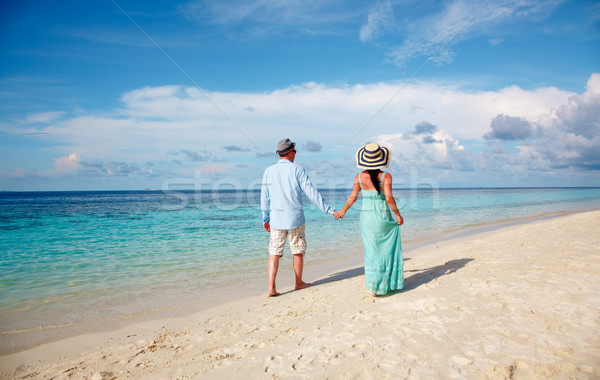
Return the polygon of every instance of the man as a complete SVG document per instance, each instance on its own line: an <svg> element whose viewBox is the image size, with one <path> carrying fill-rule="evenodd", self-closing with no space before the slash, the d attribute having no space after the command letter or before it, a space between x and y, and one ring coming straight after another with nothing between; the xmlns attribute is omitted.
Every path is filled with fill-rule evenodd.
<svg viewBox="0 0 600 380"><path fill-rule="evenodd" d="M302 192L325 213L332 215L337 218L337 212L326 203L310 181L304 169L300 166L294 163L296 153L295 144L289 138L279 141L276 152L280 157L279 161L265 170L261 190L261 206L263 217L264 229L271 234L269 248L270 257L268 266L269 280L269 286L268 297L280 295L276 290L275 282L279 264L279 260L283 254L286 237L289 237L290 249L293 255L293 263L295 274L295 290L303 289L312 286L302 280L303 266L303 260L306 249L305 228L305 219L303 211Z"/></svg>

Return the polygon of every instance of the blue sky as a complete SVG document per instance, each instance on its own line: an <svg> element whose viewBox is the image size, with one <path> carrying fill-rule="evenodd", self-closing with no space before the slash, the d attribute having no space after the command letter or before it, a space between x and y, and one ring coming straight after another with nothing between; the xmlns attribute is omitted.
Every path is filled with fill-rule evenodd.
<svg viewBox="0 0 600 380"><path fill-rule="evenodd" d="M52 190L210 188L257 187L265 167L277 160L274 151L278 139L289 137L298 144L297 162L304 166L318 187L348 187L355 173L354 154L359 147L372 140L392 148L391 171L398 186L478 187L483 186L600 186L600 3L596 1L371 1L124 1L24 1L2 3L0 13L0 190Z"/></svg>

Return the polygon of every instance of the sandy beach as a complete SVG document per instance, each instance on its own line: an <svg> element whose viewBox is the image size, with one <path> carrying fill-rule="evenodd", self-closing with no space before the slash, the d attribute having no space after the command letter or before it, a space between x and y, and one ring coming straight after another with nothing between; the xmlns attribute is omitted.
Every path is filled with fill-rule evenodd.
<svg viewBox="0 0 600 380"><path fill-rule="evenodd" d="M264 295L244 299L181 317L172 314L160 319L130 324L111 331L77 336L0 357L0 378L176 379L198 378L217 379L443 379L456 378L479 379L600 379L600 211L592 211L498 228L494 230L405 250L405 290L383 297L373 297L364 289L363 267L350 268L313 281L313 288L291 292L292 279L283 272L277 278L281 297L268 298ZM304 277L311 280L308 266Z"/></svg>

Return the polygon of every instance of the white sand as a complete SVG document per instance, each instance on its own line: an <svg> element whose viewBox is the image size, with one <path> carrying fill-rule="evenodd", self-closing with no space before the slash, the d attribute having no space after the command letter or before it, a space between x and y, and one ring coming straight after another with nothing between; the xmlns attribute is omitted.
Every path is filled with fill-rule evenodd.
<svg viewBox="0 0 600 380"><path fill-rule="evenodd" d="M310 289L287 293L278 298L255 297L210 309L184 318L139 323L110 333L81 335L0 358L0 378L112 378L307 379L443 379L458 378L481 379L600 379L600 210L514 226L422 247L405 254L406 291L375 299L364 288L364 277L360 268L335 275L347 279L327 283L320 281ZM280 275L277 280L281 288L294 280Z"/></svg>

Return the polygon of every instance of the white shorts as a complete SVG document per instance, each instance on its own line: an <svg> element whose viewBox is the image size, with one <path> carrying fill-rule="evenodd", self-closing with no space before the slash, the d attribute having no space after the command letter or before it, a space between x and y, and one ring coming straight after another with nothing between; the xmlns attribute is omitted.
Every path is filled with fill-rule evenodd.
<svg viewBox="0 0 600 380"><path fill-rule="evenodd" d="M305 225L303 225L294 229L286 230L279 230L271 229L270 238L269 251L270 255L283 256L286 239L289 234L289 243L292 254L300 254L304 255L307 247L305 235Z"/></svg>

